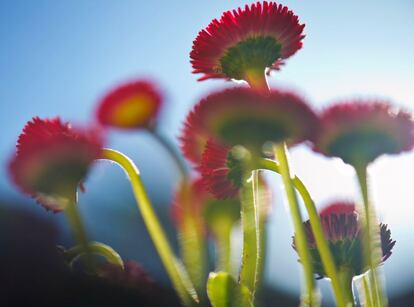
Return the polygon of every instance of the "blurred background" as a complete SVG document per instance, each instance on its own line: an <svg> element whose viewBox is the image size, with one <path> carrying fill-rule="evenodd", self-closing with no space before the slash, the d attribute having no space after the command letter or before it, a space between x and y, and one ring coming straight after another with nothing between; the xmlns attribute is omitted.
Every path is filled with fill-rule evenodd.
<svg viewBox="0 0 414 307"><path fill-rule="evenodd" d="M158 81L167 98L159 128L176 144L183 120L191 106L212 89L229 85L223 80L196 82L197 76L191 74L189 55L193 40L199 31L224 11L244 5L247 1L104 1L0 0L0 199L2 209L12 208L34 214L37 218L55 225L59 231L57 243L69 246L72 242L64 216L47 212L32 200L21 195L9 182L6 166L22 127L32 116L51 117L56 115L79 124L86 124L93 119L96 102L109 89L119 83L135 77L148 76ZM288 5L306 25L303 49L287 61L286 66L269 78L271 86L295 89L319 110L333 101L356 97L387 99L414 112L414 2L410 0L388 1L286 1L282 4ZM165 274L139 215L126 177L118 167L104 162L97 162L86 184L87 192L80 196L80 207L91 238L109 244L125 258L137 260L160 283L167 283ZM414 289L413 240L414 195L412 189L414 174L414 153L380 158L370 169L372 191L382 221L388 224L397 243L393 254L383 268L390 297L396 299ZM112 132L107 145L129 155L140 168L147 188L172 241L176 240L170 218L169 208L174 187L179 177L173 162L156 142L144 132ZM268 180L274 187L274 209L268 225L269 236L266 269L266 286L296 296L300 293L300 273L296 255L291 246L292 228L288 217L279 179L269 175ZM296 171L308 186L319 207L335 199L359 200L358 190L352 169L338 160L323 158L301 145L292 151L292 162ZM326 281L320 281L326 303L331 302L331 294Z"/></svg>

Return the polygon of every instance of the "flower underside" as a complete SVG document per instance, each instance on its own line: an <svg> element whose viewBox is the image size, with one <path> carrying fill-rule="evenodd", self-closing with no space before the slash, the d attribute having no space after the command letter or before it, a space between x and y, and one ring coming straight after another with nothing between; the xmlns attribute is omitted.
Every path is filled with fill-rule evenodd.
<svg viewBox="0 0 414 307"><path fill-rule="evenodd" d="M224 55L219 59L220 67L217 69L219 73L224 73L228 78L240 80L246 79L246 74L252 71L262 73L264 73L266 67L270 67L280 58L281 44L274 38L270 36L258 36L248 38L227 49Z"/></svg>
<svg viewBox="0 0 414 307"><path fill-rule="evenodd" d="M385 153L394 153L398 152L399 146L396 139L390 136L388 133L376 130L367 130L365 131L355 130L344 133L340 135L327 146L328 151L330 155L337 156L343 159L347 163L354 165L361 164L366 164L374 160L379 156Z"/></svg>
<svg viewBox="0 0 414 307"><path fill-rule="evenodd" d="M228 144L235 145L242 145L248 147L260 148L265 142L270 141L278 142L287 138L288 136L285 125L277 121L273 118L256 118L252 116L244 115L246 116L239 116L236 118L229 118L225 121L221 121L221 125L218 125L217 130L218 135Z"/></svg>
<svg viewBox="0 0 414 307"><path fill-rule="evenodd" d="M68 193L75 193L77 187L83 178L87 175L88 169L88 164L81 166L78 159L72 159L72 160L52 161L45 167L39 170L39 173L35 175L33 182L33 189L41 193L53 195L53 194L64 195Z"/></svg>
<svg viewBox="0 0 414 307"><path fill-rule="evenodd" d="M229 153L227 157L227 163L226 163L229 170L228 173L227 177L231 180L234 185L239 188L243 185L243 167L242 162L234 157L231 151L229 151Z"/></svg>

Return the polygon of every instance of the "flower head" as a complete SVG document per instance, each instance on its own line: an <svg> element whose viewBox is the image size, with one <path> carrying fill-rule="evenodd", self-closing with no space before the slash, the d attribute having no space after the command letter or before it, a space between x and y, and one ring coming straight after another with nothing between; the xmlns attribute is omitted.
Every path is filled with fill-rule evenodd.
<svg viewBox="0 0 414 307"><path fill-rule="evenodd" d="M348 202L337 202L330 205L320 212L320 217L324 232L329 244L334 259L338 268L346 267L351 270L352 276L362 275L368 268L364 263L362 240L362 234L357 212L355 210L355 204ZM315 272L321 277L327 277L325 273L309 221L304 222L308 244L311 254ZM380 243L382 252L381 264L392 254L392 249L396 242L391 239L391 233L385 224L378 224L381 241Z"/></svg>
<svg viewBox="0 0 414 307"><path fill-rule="evenodd" d="M320 132L315 143L314 150L328 156L339 157L345 162L355 166L360 165L366 165L374 160L382 154L396 154L410 150L414 147L414 123L411 114L394 108L386 102L380 101L357 101L359 100L332 105L321 114L321 127Z"/></svg>
<svg viewBox="0 0 414 307"><path fill-rule="evenodd" d="M243 172L247 171L251 172L251 169L246 171L245 167L238 157L239 153L235 153L236 150L219 144L210 139L207 143L199 168L206 189L219 200L223 203L225 199L229 200L237 198L243 183ZM265 219L269 216L271 209L271 195L270 190L262 176L259 176L259 180L258 187L259 191L257 194L259 198L260 210L261 214Z"/></svg>
<svg viewBox="0 0 414 307"><path fill-rule="evenodd" d="M136 80L117 87L104 96L99 103L97 111L97 116L98 120L102 125L125 129L147 128L153 125L159 112L163 100L160 92L154 84L146 80Z"/></svg>
<svg viewBox="0 0 414 307"><path fill-rule="evenodd" d="M232 146L241 145L256 153L261 153L263 144L269 141L277 143L283 141L293 144L312 139L316 131L318 124L317 117L307 104L294 94L275 90L266 93L247 88L239 87L214 93L201 100L194 108L191 116L198 121L193 123L194 129L188 132L187 142L193 142L198 138L206 142L205 137L209 136L225 146Z"/></svg>
<svg viewBox="0 0 414 307"><path fill-rule="evenodd" d="M200 111L199 113L200 106L196 105L193 110L189 112L185 121L183 129L179 138L181 150L184 156L190 161L197 165L201 162L202 155L206 145L209 138L208 132L201 129L198 124L200 121Z"/></svg>
<svg viewBox="0 0 414 307"><path fill-rule="evenodd" d="M41 119L36 117L26 124L18 140L16 153L12 158L9 165L10 176L16 185L25 193L35 198L47 209L54 211L63 211L76 194L77 188L85 178L92 162L99 157L102 146L102 137L96 129L86 130L75 129L68 123L63 123L59 118L47 119Z"/></svg>
<svg viewBox="0 0 414 307"><path fill-rule="evenodd" d="M286 7L272 2L263 1L250 5L246 5L244 9L240 9L224 12L220 20L214 19L204 30L200 31L193 43L193 47L190 56L193 69L193 73L200 73L204 75L198 80L204 80L210 78L222 78L242 80L247 80L249 74L264 74L266 68L273 69L278 69L282 61L291 56L302 47L303 31L304 25L300 24L297 16Z"/></svg>
<svg viewBox="0 0 414 307"><path fill-rule="evenodd" d="M200 170L206 189L213 194L216 198L221 199L232 198L237 196L238 192L242 185L243 170L241 161L235 158L233 155L230 147L224 146L217 143L211 138L207 143L204 150L200 164Z"/></svg>

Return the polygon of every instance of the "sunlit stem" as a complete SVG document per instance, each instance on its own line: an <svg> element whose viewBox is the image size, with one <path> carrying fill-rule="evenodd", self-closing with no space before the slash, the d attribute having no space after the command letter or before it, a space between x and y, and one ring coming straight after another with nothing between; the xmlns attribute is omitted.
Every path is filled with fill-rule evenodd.
<svg viewBox="0 0 414 307"><path fill-rule="evenodd" d="M279 166L280 172L285 189L295 233L295 243L304 272L305 282L305 295L303 298L309 306L318 306L318 299L316 299L316 292L311 257L308 247L305 231L303 224L298 201L296 195L289 167L286 144L276 144L274 148L275 155L279 161Z"/></svg>
<svg viewBox="0 0 414 307"><path fill-rule="evenodd" d="M188 170L184 160L182 158L177 149L165 135L161 133L157 130L149 130L151 134L168 153L175 163L182 177L182 179L187 179L188 175Z"/></svg>
<svg viewBox="0 0 414 307"><path fill-rule="evenodd" d="M86 267L89 271L93 271L93 260L88 244L88 237L85 228L78 210L77 206L76 193L72 198L71 202L65 210L65 213L71 228L75 240L80 247L83 251L85 255L85 263Z"/></svg>
<svg viewBox="0 0 414 307"><path fill-rule="evenodd" d="M268 91L269 89L264 69L260 69L254 70L252 69L245 72L245 80L247 81L251 88L261 91Z"/></svg>
<svg viewBox="0 0 414 307"><path fill-rule="evenodd" d="M361 291L361 295L363 292L364 298L364 302L366 303L362 306L367 307L372 307L373 305L372 298L372 294L370 290L369 279L369 278L365 273L362 278L362 284L363 288Z"/></svg>
<svg viewBox="0 0 414 307"><path fill-rule="evenodd" d="M348 303L347 307L354 307L355 305L355 301L353 293L353 276L352 271L350 268L346 267L341 267L339 270L338 275L341 282L344 287L346 299Z"/></svg>
<svg viewBox="0 0 414 307"><path fill-rule="evenodd" d="M376 267L380 263L381 251L381 246L379 245L381 241L379 231L378 223L374 207L370 205L367 176L367 169L366 165L362 165L355 168L361 191L363 202L363 215L362 213L363 221L363 249L365 262L369 267L369 277L371 290L373 291L372 298L373 296L373 305L381 307L387 306L387 299L382 290L381 280L380 279Z"/></svg>
<svg viewBox="0 0 414 307"><path fill-rule="evenodd" d="M258 281L258 275L260 256L260 236L257 204L255 201L254 188L256 179L254 178L257 176L250 171L248 173L251 177L245 176L243 186L241 190L241 217L243 233L243 240L242 263L240 275L240 282L250 290L251 297L251 301L254 302L256 289Z"/></svg>
<svg viewBox="0 0 414 307"><path fill-rule="evenodd" d="M328 277L330 278L335 298L338 306L345 306L347 305L343 287L341 284L337 271L336 265L324 233L322 225L313 200L308 190L301 180L296 175L292 180L294 186L299 193L303 201L309 216L310 223L315 240L321 259L325 271ZM267 159L262 159L260 162L260 167L280 174L280 170L279 166L275 161Z"/></svg>
<svg viewBox="0 0 414 307"><path fill-rule="evenodd" d="M265 206L268 206L268 204L263 202L268 201L263 193L267 193L263 187L263 183L259 180L259 176L260 170L252 170L253 182L253 192L254 200L258 222L257 241L258 239L257 277L256 276L257 281L256 288L260 287L262 281L264 270L266 250L266 222L267 214Z"/></svg>
<svg viewBox="0 0 414 307"><path fill-rule="evenodd" d="M102 154L102 159L110 160L120 165L125 171L130 179L135 198L136 198L138 207L142 215L144 222L166 270L178 295L186 306L193 306L198 299L196 292L186 272L181 264L176 257L168 241L164 231L155 213L142 182L139 171L133 162L125 155L117 151L110 149L103 149Z"/></svg>

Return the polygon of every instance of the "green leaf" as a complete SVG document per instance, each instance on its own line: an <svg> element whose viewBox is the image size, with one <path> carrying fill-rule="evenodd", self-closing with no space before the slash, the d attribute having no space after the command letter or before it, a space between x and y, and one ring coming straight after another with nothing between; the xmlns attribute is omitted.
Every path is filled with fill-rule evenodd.
<svg viewBox="0 0 414 307"><path fill-rule="evenodd" d="M229 273L223 272L211 272L207 284L207 293L211 303L213 307L251 307L253 306L250 300L250 293L247 287L243 285L237 283L233 277Z"/></svg>

